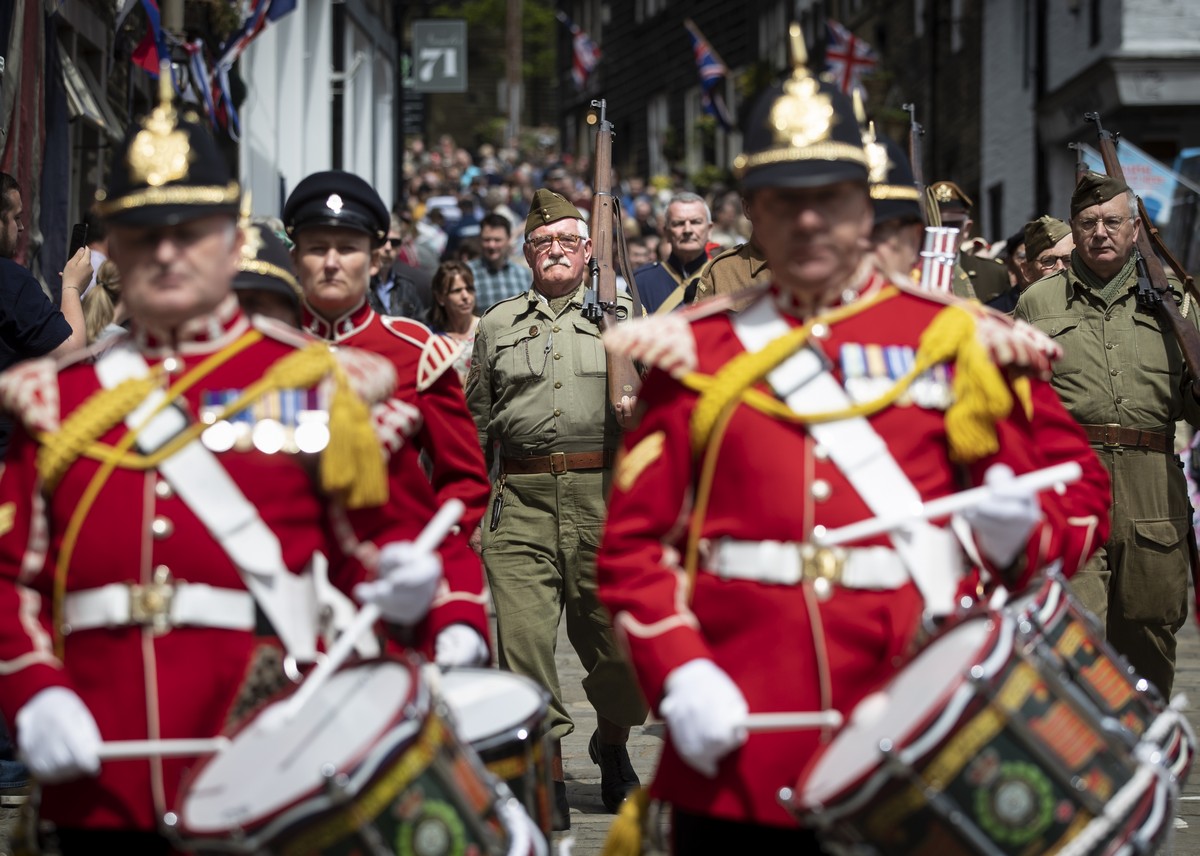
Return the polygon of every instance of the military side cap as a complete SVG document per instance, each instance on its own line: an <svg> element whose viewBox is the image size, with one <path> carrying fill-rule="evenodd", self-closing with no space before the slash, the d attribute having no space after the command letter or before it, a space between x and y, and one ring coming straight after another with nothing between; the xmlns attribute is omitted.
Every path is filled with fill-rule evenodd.
<svg viewBox="0 0 1200 856"><path fill-rule="evenodd" d="M280 294L286 297L299 309L301 297L301 289L296 278L290 254L282 239L267 226L252 222L242 225L244 240L233 285L234 290L260 290Z"/></svg>
<svg viewBox="0 0 1200 856"><path fill-rule="evenodd" d="M340 170L329 170L311 174L302 180L290 194L285 204L282 217L288 235L294 238L299 231L311 226L331 226L348 228L366 233L376 245L384 240L390 227L390 214L376 190L362 178L352 173Z"/></svg>
<svg viewBox="0 0 1200 856"><path fill-rule="evenodd" d="M1062 221L1047 214L1027 223L1024 229L1024 239L1027 259L1034 261L1045 251L1055 246L1058 242L1071 233L1070 227Z"/></svg>
<svg viewBox="0 0 1200 856"><path fill-rule="evenodd" d="M900 146L887 138L867 144L867 150L871 168L870 179L870 195L873 203L875 223L896 219L906 219L923 220L919 201L920 195L907 158Z"/></svg>
<svg viewBox="0 0 1200 856"><path fill-rule="evenodd" d="M816 78L806 69L807 55L799 25L792 24L790 29L793 69L789 78L767 90L756 102L743 129L744 151L735 158L733 172L744 192L763 187L816 187L844 181L867 182L868 168L860 130L850 99L830 83Z"/></svg>
<svg viewBox="0 0 1200 856"><path fill-rule="evenodd" d="M524 232L526 236L539 227L564 219L584 219L578 208L564 197L546 188L540 188L535 192L527 218Z"/></svg>
<svg viewBox="0 0 1200 856"><path fill-rule="evenodd" d="M1121 180L1098 172L1088 171L1081 176L1071 198L1071 218L1075 217L1082 211L1095 205L1101 204L1129 191L1127 184Z"/></svg>
<svg viewBox="0 0 1200 856"><path fill-rule="evenodd" d="M197 113L188 107L176 107L169 65L164 63L160 76L159 103L150 113L131 126L124 141L114 154L107 188L96 193L96 209L107 221L124 225L170 225L216 214L238 214L240 188L210 132Z"/></svg>
<svg viewBox="0 0 1200 856"><path fill-rule="evenodd" d="M930 186L930 190L941 211L955 210L968 211L973 207L973 201L958 185L951 181L937 181Z"/></svg>

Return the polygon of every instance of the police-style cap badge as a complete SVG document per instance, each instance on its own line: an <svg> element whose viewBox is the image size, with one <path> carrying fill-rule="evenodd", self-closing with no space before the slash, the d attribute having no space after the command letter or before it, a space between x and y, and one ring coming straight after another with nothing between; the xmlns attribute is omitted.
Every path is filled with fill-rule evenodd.
<svg viewBox="0 0 1200 856"><path fill-rule="evenodd" d="M874 209L874 218L876 223L892 220L923 220L919 201L920 195L907 157L899 145L890 139L885 138L881 140L872 140L867 149L872 165L870 193ZM877 160L882 160L881 169L877 164Z"/></svg>
<svg viewBox="0 0 1200 856"><path fill-rule="evenodd" d="M526 236L539 227L564 219L584 219L578 208L561 195L546 188L540 188L534 194L525 227Z"/></svg>
<svg viewBox="0 0 1200 856"><path fill-rule="evenodd" d="M945 211L969 211L973 206L973 201L958 185L951 181L944 180L935 182L930 186L930 191L940 210Z"/></svg>
<svg viewBox="0 0 1200 856"><path fill-rule="evenodd" d="M1062 221L1048 215L1044 215L1027 223L1024 228L1024 238L1026 249L1026 259L1035 260L1045 251L1055 246L1058 242L1071 233L1070 227Z"/></svg>
<svg viewBox="0 0 1200 856"><path fill-rule="evenodd" d="M241 255L233 284L235 290L260 290L279 294L289 299L296 309L300 309L301 289L296 278L290 254L282 239L265 223L250 221L244 217L241 227L244 238Z"/></svg>
<svg viewBox="0 0 1200 856"><path fill-rule="evenodd" d="M238 214L240 189L215 141L197 113L185 106L176 107L169 63L164 62L160 69L158 106L131 127L124 142L113 156L107 190L96 191L97 212L110 222L129 225L173 224L215 214Z"/></svg>
<svg viewBox="0 0 1200 856"><path fill-rule="evenodd" d="M1080 177L1071 198L1071 218L1075 217L1082 211L1095 205L1101 204L1130 191L1128 185L1119 179L1111 177L1105 174L1092 171L1088 171Z"/></svg>
<svg viewBox="0 0 1200 856"><path fill-rule="evenodd" d="M860 131L850 100L830 83L816 79L806 68L807 54L799 25L794 23L789 28L793 69L789 78L767 90L755 104L744 130L745 150L735 158L733 171L743 191L764 187L813 187L844 181L867 181L868 169Z"/></svg>
<svg viewBox="0 0 1200 856"><path fill-rule="evenodd" d="M338 226L363 232L371 237L374 244L382 243L390 226L390 214L376 190L362 178L352 173L340 170L329 170L311 174L302 180L291 193L284 206L283 219L287 234L294 238L302 229L313 226Z"/></svg>

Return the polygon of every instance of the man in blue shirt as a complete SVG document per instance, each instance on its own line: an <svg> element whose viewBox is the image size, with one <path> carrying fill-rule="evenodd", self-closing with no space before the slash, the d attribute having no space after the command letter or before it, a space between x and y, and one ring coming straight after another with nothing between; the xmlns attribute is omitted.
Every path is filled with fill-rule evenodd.
<svg viewBox="0 0 1200 856"><path fill-rule="evenodd" d="M532 285L532 272L527 268L516 264L511 260L512 244L511 223L503 215L492 213L484 217L480 225L481 257L468 263L475 277L476 299L476 313L481 314L494 304L528 290Z"/></svg>

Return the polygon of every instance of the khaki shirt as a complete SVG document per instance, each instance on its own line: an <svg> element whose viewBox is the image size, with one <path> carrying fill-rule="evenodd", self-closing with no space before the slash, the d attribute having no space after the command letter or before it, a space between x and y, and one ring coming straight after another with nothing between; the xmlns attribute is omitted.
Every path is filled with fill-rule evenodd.
<svg viewBox="0 0 1200 856"><path fill-rule="evenodd" d="M696 300L723 294L735 294L758 285L768 285L772 280L771 271L761 250L752 241L725 251L712 259L700 273ZM741 310L758 296L756 292L743 300L734 303L734 310Z"/></svg>
<svg viewBox="0 0 1200 856"><path fill-rule="evenodd" d="M508 457L544 456L554 452L582 452L616 448L620 431L608 402L606 355L597 324L582 317L581 308L585 289L582 284L557 318L546 299L534 289L495 304L480 318L465 395L490 467L494 440L499 442L501 455ZM620 304L631 310L631 299L626 295L617 295Z"/></svg>
<svg viewBox="0 0 1200 856"><path fill-rule="evenodd" d="M1134 286L1107 307L1069 268L1033 283L1022 293L1014 314L1053 338L1063 349L1063 357L1055 364L1052 384L1069 413L1083 424L1109 424L1173 434L1175 422L1183 418L1194 425L1200 424L1200 408L1188 390L1180 349L1165 318L1158 313L1138 312ZM1197 326L1197 306L1188 300L1186 320ZM1169 278L1172 289L1181 290L1179 281Z"/></svg>

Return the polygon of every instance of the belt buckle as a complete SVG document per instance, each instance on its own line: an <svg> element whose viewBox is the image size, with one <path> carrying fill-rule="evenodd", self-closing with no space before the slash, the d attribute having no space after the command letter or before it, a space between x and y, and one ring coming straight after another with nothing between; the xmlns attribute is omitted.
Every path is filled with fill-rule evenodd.
<svg viewBox="0 0 1200 856"><path fill-rule="evenodd" d="M1116 447L1121 445L1118 440L1120 427L1119 423L1103 423L1104 435L1102 445L1106 447Z"/></svg>
<svg viewBox="0 0 1200 856"><path fill-rule="evenodd" d="M568 470L566 462L566 454L563 452L554 452L549 455L550 470L551 474L560 475L566 473Z"/></svg>
<svg viewBox="0 0 1200 856"><path fill-rule="evenodd" d="M802 580L811 582L818 597L823 600L827 599L832 593L833 586L841 582L847 556L846 550L838 547L820 546L806 543L801 545L800 552Z"/></svg>
<svg viewBox="0 0 1200 856"><path fill-rule="evenodd" d="M150 627L156 635L162 635L172 628L170 615L175 586L168 570L160 567L154 571L154 581L148 585L134 584L129 585L130 598L129 603L130 619L132 623Z"/></svg>

